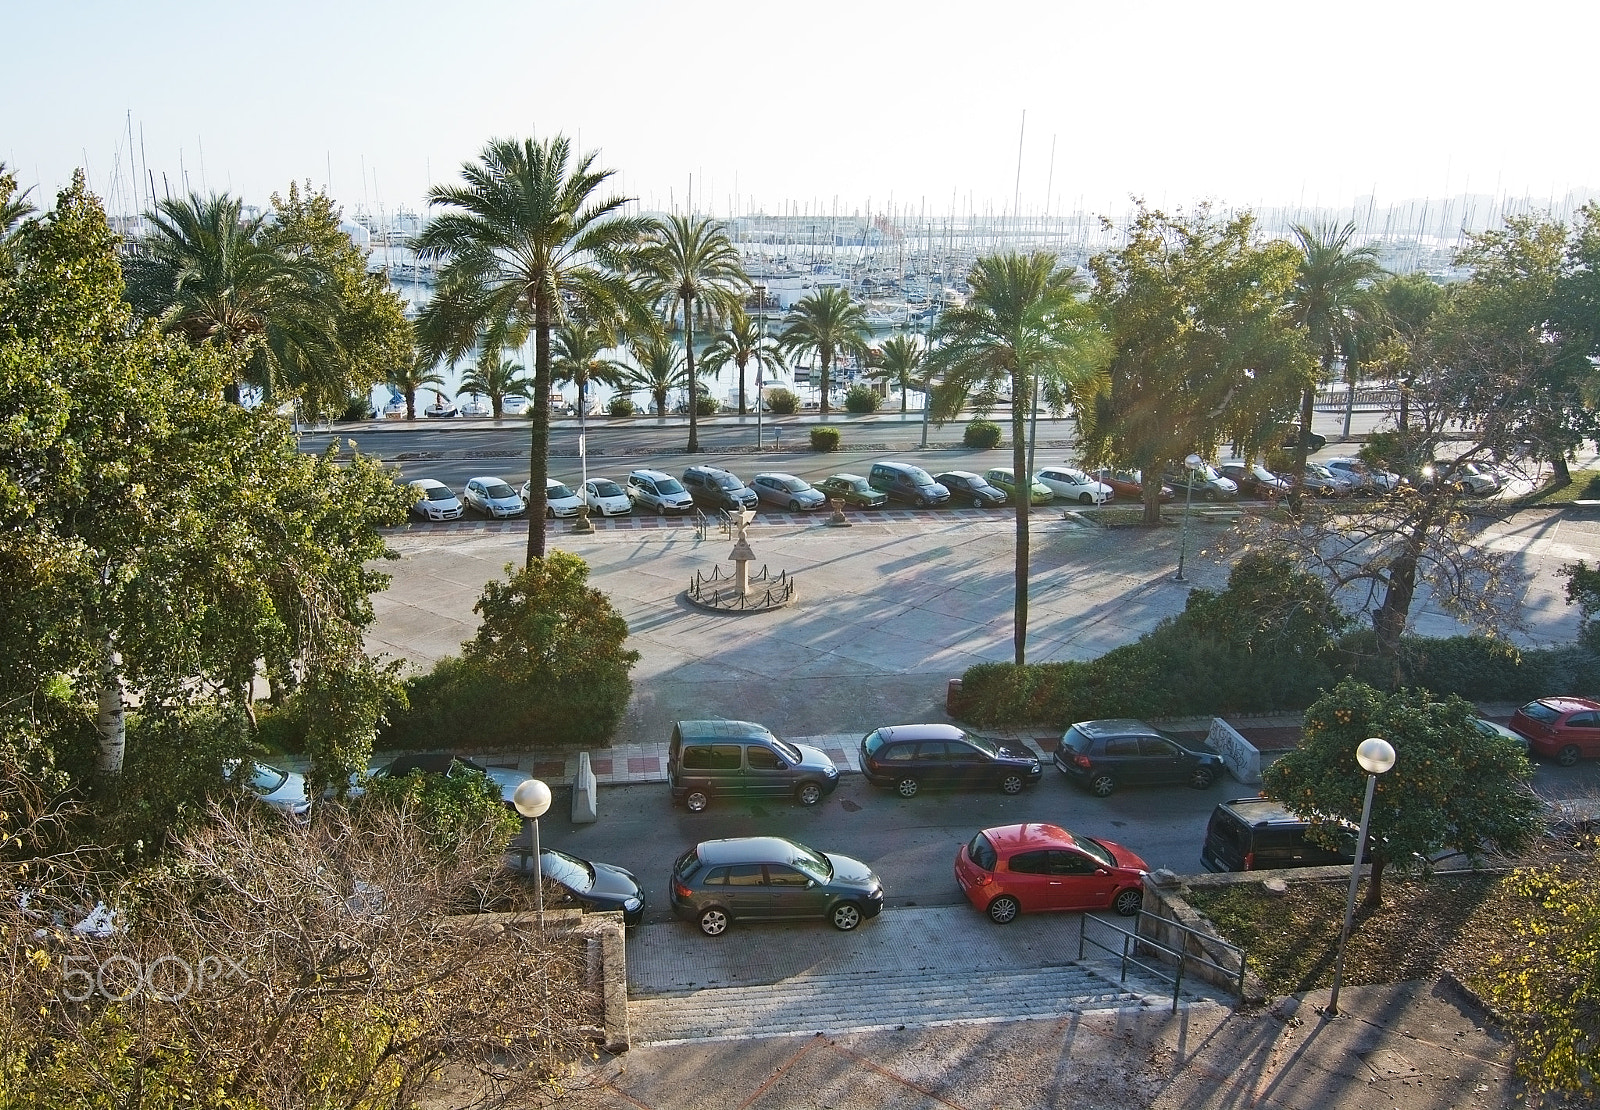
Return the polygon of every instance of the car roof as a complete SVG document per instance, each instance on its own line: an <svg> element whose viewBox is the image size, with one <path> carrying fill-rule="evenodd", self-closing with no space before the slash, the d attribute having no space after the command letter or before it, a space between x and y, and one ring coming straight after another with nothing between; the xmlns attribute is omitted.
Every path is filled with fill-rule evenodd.
<svg viewBox="0 0 1600 1110"><path fill-rule="evenodd" d="M1289 810L1280 802L1260 797L1229 800L1218 807L1232 812L1246 824L1251 826L1289 824L1298 825L1307 823L1305 818Z"/></svg>
<svg viewBox="0 0 1600 1110"><path fill-rule="evenodd" d="M449 488L442 482L437 480L425 478L411 480L410 485L424 489L435 488Z"/></svg>
<svg viewBox="0 0 1600 1110"><path fill-rule="evenodd" d="M756 479L766 478L775 479L782 481L793 480L798 480L794 475L782 472L765 472L755 475Z"/></svg>
<svg viewBox="0 0 1600 1110"><path fill-rule="evenodd" d="M786 862L795 857L795 843L784 838L771 836L757 836L703 841L697 845L696 852L702 863L709 866L732 863Z"/></svg>
<svg viewBox="0 0 1600 1110"><path fill-rule="evenodd" d="M1096 737L1119 735L1163 735L1159 730L1140 720L1128 718L1098 719L1073 723L1071 727L1087 736Z"/></svg>
<svg viewBox="0 0 1600 1110"><path fill-rule="evenodd" d="M976 479L981 481L981 476L972 472L960 470L949 470L941 472L940 477L948 475L970 480Z"/></svg>
<svg viewBox="0 0 1600 1110"><path fill-rule="evenodd" d="M676 725L681 736L692 739L743 738L749 737L762 738L773 735L770 729L758 723L740 720L709 719L705 720L680 720Z"/></svg>
<svg viewBox="0 0 1600 1110"><path fill-rule="evenodd" d="M630 472L630 476L637 476L656 481L670 478L670 475L658 470L650 469L636 469Z"/></svg>
<svg viewBox="0 0 1600 1110"><path fill-rule="evenodd" d="M499 483L506 484L502 478L490 475L476 476L468 481L478 483Z"/></svg>
<svg viewBox="0 0 1600 1110"><path fill-rule="evenodd" d="M1058 825L1047 823L1022 823L985 829L981 831L999 853L1007 853L1021 849L1060 847L1068 848L1076 846L1076 838L1069 832Z"/></svg>
<svg viewBox="0 0 1600 1110"><path fill-rule="evenodd" d="M829 479L841 479L846 481L859 482L867 480L859 475L848 473L838 473L829 476Z"/></svg>
<svg viewBox="0 0 1600 1110"><path fill-rule="evenodd" d="M1536 699L1539 703L1563 713L1584 710L1600 709L1600 703L1587 698L1571 696L1553 696Z"/></svg>
<svg viewBox="0 0 1600 1110"><path fill-rule="evenodd" d="M877 731L884 741L952 739L963 739L966 735L959 727L941 723L928 723L926 724L906 724L880 727Z"/></svg>

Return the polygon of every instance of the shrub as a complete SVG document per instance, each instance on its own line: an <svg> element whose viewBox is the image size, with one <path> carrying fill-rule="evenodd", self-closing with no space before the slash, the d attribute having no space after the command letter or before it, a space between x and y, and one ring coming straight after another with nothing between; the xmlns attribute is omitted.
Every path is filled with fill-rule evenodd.
<svg viewBox="0 0 1600 1110"><path fill-rule="evenodd" d="M968 448L979 449L991 449L999 446L1002 438L1002 428L997 422L980 419L970 422L964 431L963 438L963 445Z"/></svg>
<svg viewBox="0 0 1600 1110"><path fill-rule="evenodd" d="M792 415L799 410L800 398L790 390L778 388L770 390L766 395L766 405L769 411L775 415Z"/></svg>
<svg viewBox="0 0 1600 1110"><path fill-rule="evenodd" d="M636 407L631 398L619 395L613 397L608 404L608 412L611 416L624 417L633 415L636 411Z"/></svg>
<svg viewBox="0 0 1600 1110"><path fill-rule="evenodd" d="M1342 670L1383 690L1420 686L1439 695L1458 694L1473 700L1521 702L1553 693L1574 694L1600 691L1600 656L1581 646L1521 651L1503 641L1475 635L1443 638L1405 636L1393 662L1377 659L1374 634L1367 629L1344 636L1338 643Z"/></svg>
<svg viewBox="0 0 1600 1110"><path fill-rule="evenodd" d="M702 394L697 399L697 411L698 415L705 416L712 415L718 412L720 408L719 402L713 397Z"/></svg>
<svg viewBox="0 0 1600 1110"><path fill-rule="evenodd" d="M810 438L811 450L821 452L838 450L841 442L841 434L838 428L830 426L820 426L810 429Z"/></svg>
<svg viewBox="0 0 1600 1110"><path fill-rule="evenodd" d="M502 851L519 830L519 820L505 807L499 787L481 772L431 774L419 770L400 777L382 776L369 779L365 792L357 801L357 807L382 806L408 811L430 849L449 857L464 844L475 844L484 839Z"/></svg>
<svg viewBox="0 0 1600 1110"><path fill-rule="evenodd" d="M847 391L845 399L845 407L848 412L854 414L868 414L876 411L879 406L880 398L878 392L869 386L857 384L853 386Z"/></svg>

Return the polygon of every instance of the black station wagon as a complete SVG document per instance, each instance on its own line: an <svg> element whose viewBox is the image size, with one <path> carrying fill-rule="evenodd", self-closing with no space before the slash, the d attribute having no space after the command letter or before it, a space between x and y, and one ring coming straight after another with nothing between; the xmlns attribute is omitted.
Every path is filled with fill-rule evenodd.
<svg viewBox="0 0 1600 1110"><path fill-rule="evenodd" d="M1039 756L1024 745L1001 746L992 741L947 724L917 724L882 727L866 735L860 745L860 765L864 776L875 785L892 788L903 797L913 797L923 788L991 788L1013 795L1038 782L1042 774Z"/></svg>

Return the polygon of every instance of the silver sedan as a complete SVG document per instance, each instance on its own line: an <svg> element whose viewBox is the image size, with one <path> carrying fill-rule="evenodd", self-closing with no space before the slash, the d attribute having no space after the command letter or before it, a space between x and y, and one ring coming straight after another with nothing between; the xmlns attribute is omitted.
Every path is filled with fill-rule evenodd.
<svg viewBox="0 0 1600 1110"><path fill-rule="evenodd" d="M822 508L826 501L825 495L800 478L786 473L764 473L755 476L750 485L761 501L781 506L792 512Z"/></svg>

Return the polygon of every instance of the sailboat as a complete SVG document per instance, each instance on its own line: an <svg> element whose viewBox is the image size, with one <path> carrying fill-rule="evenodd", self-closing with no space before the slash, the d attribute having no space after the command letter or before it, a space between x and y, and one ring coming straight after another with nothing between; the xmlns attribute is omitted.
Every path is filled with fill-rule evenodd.
<svg viewBox="0 0 1600 1110"><path fill-rule="evenodd" d="M436 400L434 404L427 407L424 411L424 416L428 418L453 418L460 415L458 408L454 403L448 401L441 392L435 390L435 396Z"/></svg>

